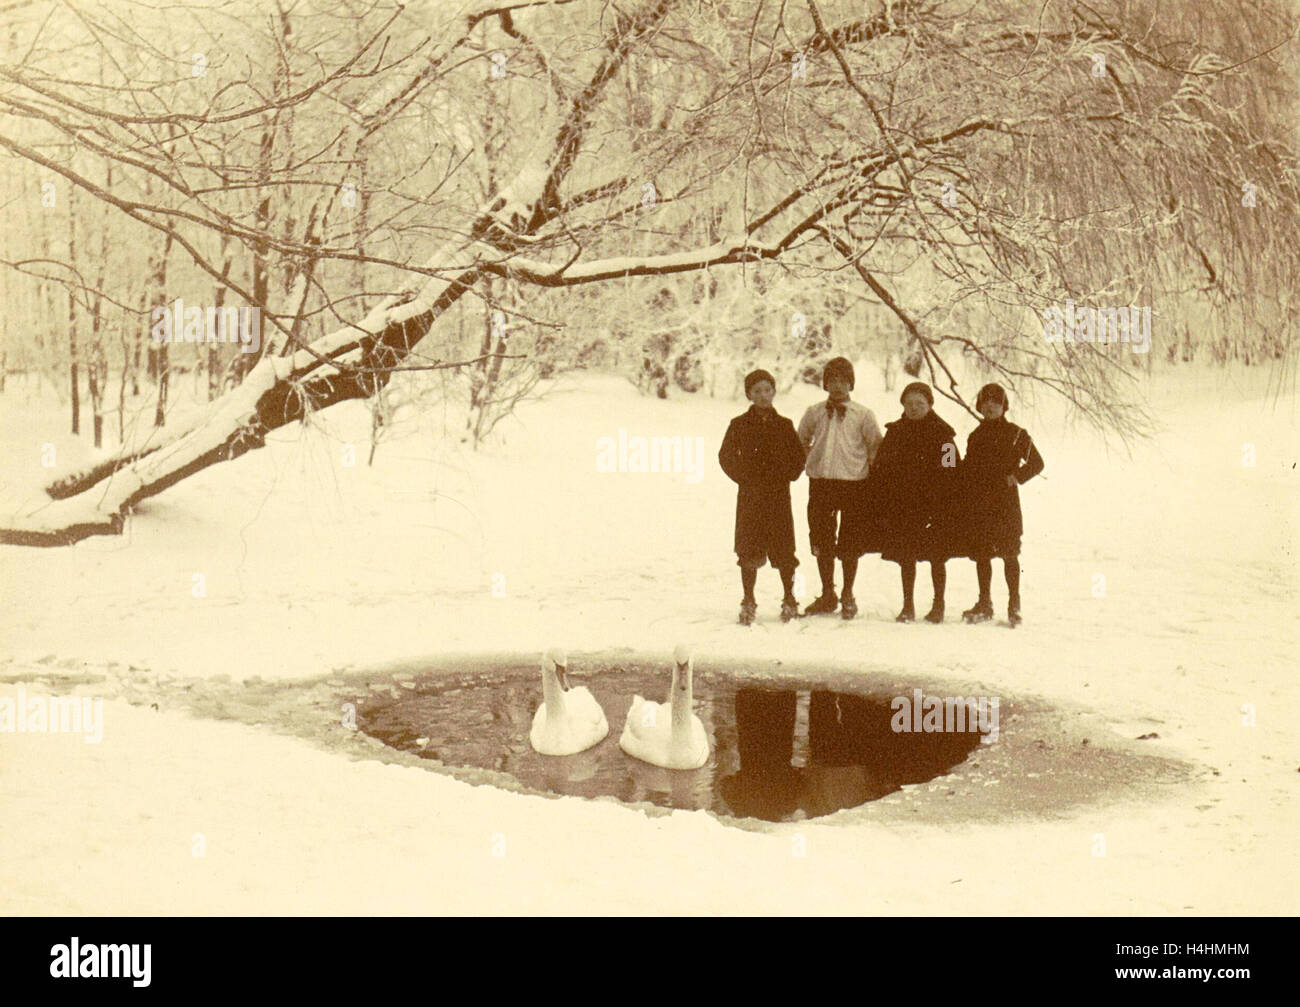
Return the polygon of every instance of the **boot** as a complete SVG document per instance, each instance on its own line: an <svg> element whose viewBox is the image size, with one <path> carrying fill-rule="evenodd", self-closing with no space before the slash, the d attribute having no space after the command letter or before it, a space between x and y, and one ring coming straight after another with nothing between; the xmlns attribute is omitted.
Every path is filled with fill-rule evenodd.
<svg viewBox="0 0 1300 1007"><path fill-rule="evenodd" d="M750 599L742 600L739 617L739 624L746 626L752 625L755 620L757 607L755 601Z"/></svg>
<svg viewBox="0 0 1300 1007"><path fill-rule="evenodd" d="M846 593L841 597L841 615L844 620L850 620L856 617L858 609L854 595Z"/></svg>
<svg viewBox="0 0 1300 1007"><path fill-rule="evenodd" d="M931 610L924 617L925 621L934 624L940 624L944 621L945 607L943 603L937 601L933 603Z"/></svg>
<svg viewBox="0 0 1300 1007"><path fill-rule="evenodd" d="M896 618L896 622L903 623L910 623L915 621L915 613L913 604L909 603L905 603L902 610Z"/></svg>
<svg viewBox="0 0 1300 1007"><path fill-rule="evenodd" d="M990 620L993 616L993 610L991 600L985 599L980 599L972 608L963 612L963 618L966 623L978 623Z"/></svg>
<svg viewBox="0 0 1300 1007"><path fill-rule="evenodd" d="M799 617L798 605L796 600L793 596L788 596L782 601L781 610L781 618L782 622L788 622Z"/></svg>
<svg viewBox="0 0 1300 1007"><path fill-rule="evenodd" d="M1013 627L1017 626L1022 622L1022 618L1020 614L1020 605L1018 599L1012 599L1008 605L1008 622Z"/></svg>
<svg viewBox="0 0 1300 1007"><path fill-rule="evenodd" d="M834 613L839 604L839 600L835 592L831 591L824 593L805 609L805 615L811 615L830 614Z"/></svg>

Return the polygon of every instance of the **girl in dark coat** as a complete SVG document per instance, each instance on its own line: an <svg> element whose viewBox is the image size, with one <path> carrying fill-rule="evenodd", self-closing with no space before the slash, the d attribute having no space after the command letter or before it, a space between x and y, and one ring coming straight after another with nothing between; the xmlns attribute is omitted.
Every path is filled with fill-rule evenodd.
<svg viewBox="0 0 1300 1007"><path fill-rule="evenodd" d="M962 614L967 622L981 622L992 618L991 585L992 557L1002 557L1009 596L1008 620L1013 626L1020 623L1020 567L1018 559L1023 528L1018 487L1042 471L1045 465L1027 432L1004 418L1009 403L1005 390L997 384L987 384L978 393L976 407L984 418L968 438L967 456L962 469L963 502L962 533L965 554L976 561L980 597L974 606Z"/></svg>
<svg viewBox="0 0 1300 1007"><path fill-rule="evenodd" d="M772 405L775 392L775 379L765 370L756 370L745 377L745 393L753 404L747 412L731 421L719 453L719 462L726 475L738 484L734 545L742 575L743 596L739 622L750 626L756 616L755 588L757 569L769 560L780 572L784 593L781 616L785 622L799 614L793 591L794 569L797 565L790 486L803 472L805 454L791 420L776 413Z"/></svg>
<svg viewBox="0 0 1300 1007"><path fill-rule="evenodd" d="M925 620L935 624L943 622L946 579L945 560L954 554L954 498L959 457L955 442L955 431L932 411L933 393L924 382L912 382L899 397L904 409L903 417L886 425L886 434L871 471L871 499L882 559L900 563L904 605L896 621L910 622L915 620L914 593L917 561L929 561L934 593L933 605Z"/></svg>

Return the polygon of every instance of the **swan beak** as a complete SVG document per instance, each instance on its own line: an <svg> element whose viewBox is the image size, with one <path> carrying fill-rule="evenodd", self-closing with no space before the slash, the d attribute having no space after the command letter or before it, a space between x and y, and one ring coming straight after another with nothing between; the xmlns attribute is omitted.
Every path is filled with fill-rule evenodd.
<svg viewBox="0 0 1300 1007"><path fill-rule="evenodd" d="M569 691L570 688L567 677L567 666L563 664L556 664L556 675L562 690Z"/></svg>

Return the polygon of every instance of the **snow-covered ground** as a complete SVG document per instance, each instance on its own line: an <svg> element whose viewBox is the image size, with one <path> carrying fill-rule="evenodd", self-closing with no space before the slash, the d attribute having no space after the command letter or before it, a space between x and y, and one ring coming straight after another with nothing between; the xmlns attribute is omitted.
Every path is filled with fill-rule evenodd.
<svg viewBox="0 0 1300 1007"><path fill-rule="evenodd" d="M907 913L1294 913L1300 905L1296 658L1299 417L1295 392L1269 393L1263 375L1184 370L1147 385L1161 433L1127 452L1045 404L1038 411L1013 399L1010 417L1031 430L1048 466L1022 493L1027 528L1022 559L1025 625L1014 631L956 621L976 596L972 563L950 563L947 625L897 625L897 567L869 557L859 577L860 618L779 624L776 573L759 574L760 625L734 625L740 590L731 547L734 489L715 464L722 431L744 404L696 395L653 401L614 376L567 376L523 408L477 454L460 445L453 411L401 416L367 467L369 412L351 403L277 434L269 448L207 471L146 502L120 538L93 538L67 549L0 548L0 697L49 691L40 681L106 698L101 743L70 735L0 733L0 913L866 912ZM1037 696L1070 717L1100 716L1117 744L1191 764L1187 784L1122 788L1082 804L1063 798L1059 814L909 822L895 812L908 793L823 820L742 830L700 812L652 816L609 802L523 796L325 747L243 723L195 718L168 703L127 702L123 687L144 677L320 680L340 671L461 653L629 648L666 657L679 639L694 643L701 668L712 658L776 658L958 683L981 695ZM10 485L39 479L42 445L54 443L64 464L87 452L64 436L64 414L12 381L0 401L0 464ZM599 471L597 440L630 436L704 438L701 475ZM856 396L885 420L898 416L897 400L861 371ZM794 487L806 601L817 588L803 517L807 481ZM796 419L819 392L803 387L778 398L777 409ZM964 440L974 421L939 405ZM1001 615L1006 595L996 566L993 597ZM927 571L921 568L917 605L929 603Z"/></svg>

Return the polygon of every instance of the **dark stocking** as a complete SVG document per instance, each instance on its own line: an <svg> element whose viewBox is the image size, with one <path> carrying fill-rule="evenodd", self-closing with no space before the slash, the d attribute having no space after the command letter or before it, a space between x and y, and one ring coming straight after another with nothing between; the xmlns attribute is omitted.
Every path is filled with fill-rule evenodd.
<svg viewBox="0 0 1300 1007"><path fill-rule="evenodd" d="M942 606L945 598L946 584L946 567L944 561L931 561L931 570L934 598L934 606ZM907 595L910 599L910 590ZM913 572L913 581L915 576Z"/></svg>
<svg viewBox="0 0 1300 1007"><path fill-rule="evenodd" d="M1004 558L1004 570L1009 596L1009 608L1019 611L1020 606L1020 569L1018 556Z"/></svg>
<svg viewBox="0 0 1300 1007"><path fill-rule="evenodd" d="M909 560L900 561L904 609L910 609L914 608L914 591L916 576L916 562Z"/></svg>
<svg viewBox="0 0 1300 1007"><path fill-rule="evenodd" d="M851 597L853 593L853 588L856 576L859 561L857 557L846 557L841 560L843 571L843 596Z"/></svg>
<svg viewBox="0 0 1300 1007"><path fill-rule="evenodd" d="M744 593L744 601L754 601L754 590L756 582L757 568L753 566L741 566L742 585Z"/></svg>
<svg viewBox="0 0 1300 1007"><path fill-rule="evenodd" d="M793 601L793 580L795 571L792 566L787 568L783 568L779 571L784 594L784 600L789 601Z"/></svg>
<svg viewBox="0 0 1300 1007"><path fill-rule="evenodd" d="M979 586L979 603L984 604L991 604L991 585L992 569L991 558L981 558L976 560L977 577Z"/></svg>
<svg viewBox="0 0 1300 1007"><path fill-rule="evenodd" d="M834 592L834 559L833 555L817 555L817 562L822 588L821 594L826 597Z"/></svg>

